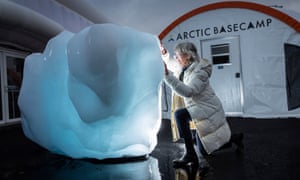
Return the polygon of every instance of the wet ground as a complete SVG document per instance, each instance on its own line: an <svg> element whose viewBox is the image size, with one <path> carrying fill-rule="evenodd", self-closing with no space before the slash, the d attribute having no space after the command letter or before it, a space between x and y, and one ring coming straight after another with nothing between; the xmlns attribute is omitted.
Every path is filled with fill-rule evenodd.
<svg viewBox="0 0 300 180"><path fill-rule="evenodd" d="M172 160L183 153L183 143L172 143L171 137L169 120L163 120L160 132L158 136L158 144L153 153L146 157L141 157L134 159L120 159L117 161L100 161L88 159L73 159L51 153L32 142L24 136L20 125L9 126L0 128L0 179L82 179L115 180L124 179L145 180L160 179L164 180L187 179L226 180L232 179L245 180L294 180L299 179L300 173L300 119L260 119L238 118L228 118L230 124L233 132L243 132L245 149L243 153L236 153L235 146L214 153L207 158L211 168L203 174L199 174L198 169L189 168L185 169L174 169L172 166Z"/></svg>

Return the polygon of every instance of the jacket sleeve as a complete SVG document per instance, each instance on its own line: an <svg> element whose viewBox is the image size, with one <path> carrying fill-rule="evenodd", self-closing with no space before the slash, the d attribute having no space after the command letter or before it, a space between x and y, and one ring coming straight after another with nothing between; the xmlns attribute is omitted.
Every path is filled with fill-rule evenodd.
<svg viewBox="0 0 300 180"><path fill-rule="evenodd" d="M209 74L203 69L197 69L191 74L187 83L186 81L186 84L182 82L172 75L170 74L166 76L165 77L165 82L179 95L183 97L191 97L195 95L199 94L204 90L208 83L209 78Z"/></svg>

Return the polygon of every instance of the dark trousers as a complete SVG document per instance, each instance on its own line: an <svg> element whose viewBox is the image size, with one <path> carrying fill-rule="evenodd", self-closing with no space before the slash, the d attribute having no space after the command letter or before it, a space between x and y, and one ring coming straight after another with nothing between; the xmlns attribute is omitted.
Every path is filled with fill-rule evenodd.
<svg viewBox="0 0 300 180"><path fill-rule="evenodd" d="M190 122L192 119L189 113L186 108L182 108L184 109L180 109L176 110L174 114L179 133L180 137L182 137L185 141L185 142L187 149L189 148L193 148L193 143L196 142L199 152L202 156L204 155L208 155L204 148L202 143L196 131L191 132L190 126ZM231 148L233 142L237 145L239 149L243 149L242 137L243 139L243 134L241 133L236 133L231 135L229 142L226 143L217 150Z"/></svg>
<svg viewBox="0 0 300 180"><path fill-rule="evenodd" d="M182 108L175 111L174 115L179 133L180 137L182 137L185 141L185 143L188 151L188 148L193 148L194 141L192 132L190 128L190 122L192 119L189 113L186 108ZM194 135L197 145L199 149L199 152L203 155L207 154L206 153L201 142L196 132Z"/></svg>

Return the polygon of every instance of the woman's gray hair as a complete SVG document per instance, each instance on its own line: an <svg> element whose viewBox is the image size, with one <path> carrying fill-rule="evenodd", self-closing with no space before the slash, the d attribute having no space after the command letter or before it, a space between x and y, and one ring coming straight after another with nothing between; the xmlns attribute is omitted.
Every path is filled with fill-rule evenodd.
<svg viewBox="0 0 300 180"><path fill-rule="evenodd" d="M184 43L180 43L175 46L174 51L175 52L176 52L183 55L190 55L191 58L190 59L191 62L195 61L199 61L200 60L199 55L198 55L196 46L193 43L189 42L182 42Z"/></svg>

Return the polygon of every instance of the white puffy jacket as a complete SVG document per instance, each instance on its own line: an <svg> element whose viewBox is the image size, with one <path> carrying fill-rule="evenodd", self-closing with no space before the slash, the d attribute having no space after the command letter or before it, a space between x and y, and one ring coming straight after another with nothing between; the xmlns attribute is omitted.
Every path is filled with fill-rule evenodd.
<svg viewBox="0 0 300 180"><path fill-rule="evenodd" d="M206 59L202 59L199 61L195 61L185 70L184 75L183 82L170 73L167 76L166 74L164 79L167 84L171 87L173 91L184 99L185 106L190 114L196 126L197 132L206 151L209 154L216 150L229 141L231 134L230 128L226 120L224 111L221 103L219 99L215 94L213 89L211 87L209 81L212 71L212 65ZM168 61L164 60L168 66Z"/></svg>

